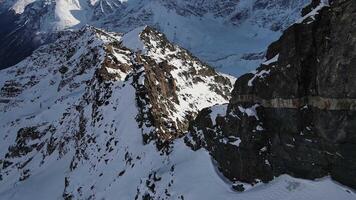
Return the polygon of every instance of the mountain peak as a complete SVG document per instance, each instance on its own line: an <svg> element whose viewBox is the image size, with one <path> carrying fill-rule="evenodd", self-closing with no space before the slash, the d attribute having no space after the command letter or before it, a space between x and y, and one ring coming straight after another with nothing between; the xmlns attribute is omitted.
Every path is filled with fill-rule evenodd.
<svg viewBox="0 0 356 200"><path fill-rule="evenodd" d="M33 175L40 173L56 160L64 165L73 174L77 173L77 168L84 162L100 162L101 159L93 155L104 156L120 146L120 153L129 152L121 148L146 148L141 145L155 146L169 151L168 146L172 140L183 135L188 129L188 123L202 108L229 101L234 78L220 74L191 55L188 51L170 43L163 34L149 27L141 28L125 35L107 32L87 25L78 31L68 31L61 33L57 41L39 48L32 55L13 67L1 71L0 89L1 93L0 106L2 120L0 126L4 128L4 139L0 144L1 160L0 182L10 184L3 187L10 189L10 185L31 180ZM79 184L68 176L62 180L66 182L63 197L74 195L71 186ZM138 38L146 51L132 51L132 40L127 38ZM104 153L101 147L108 145ZM142 157L141 152L134 157ZM151 149L153 154L159 151ZM128 155L122 155L127 159Z"/></svg>

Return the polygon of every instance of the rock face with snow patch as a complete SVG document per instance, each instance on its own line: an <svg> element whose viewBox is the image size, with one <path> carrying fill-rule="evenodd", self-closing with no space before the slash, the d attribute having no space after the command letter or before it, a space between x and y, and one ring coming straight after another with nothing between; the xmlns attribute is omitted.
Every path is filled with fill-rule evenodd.
<svg viewBox="0 0 356 200"><path fill-rule="evenodd" d="M238 190L242 189L236 181L240 181L252 183L269 181L275 176L287 173L296 177L314 179L330 175L333 179L356 189L356 139L356 111L355 75L356 57L355 51L356 47L355 34L356 2L352 0L332 0L329 4L324 1L314 1L312 5L305 9L305 16L296 24L287 29L279 40L270 46L267 53L267 60L256 72L247 74L239 78L235 85L231 101L219 115L213 114L218 108L214 107L203 110L191 127L193 134L185 139L194 149L202 147L208 149L218 164L220 171L232 181L236 182L235 186Z"/></svg>

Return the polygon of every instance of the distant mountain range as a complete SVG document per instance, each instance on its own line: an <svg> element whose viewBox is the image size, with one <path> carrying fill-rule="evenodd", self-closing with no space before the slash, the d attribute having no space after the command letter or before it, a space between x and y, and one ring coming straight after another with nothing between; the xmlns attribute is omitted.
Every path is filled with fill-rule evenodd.
<svg viewBox="0 0 356 200"><path fill-rule="evenodd" d="M0 56L0 68L13 65L27 56L40 45L53 40L53 33L69 29L78 29L87 24L110 31L125 33L141 26L148 25L154 27L166 35L169 40L189 50L198 57L223 72L238 76L250 71L263 61L265 52L268 44L277 39L283 30L293 23L300 17L301 10L310 0L275 0L271 1L259 0L228 0L224 1L206 0L193 1L183 0L131 0L127 1L115 0L59 0L55 1L33 0L17 0L0 2L0 9L3 13L0 17L0 26L7 27L0 32Z"/></svg>

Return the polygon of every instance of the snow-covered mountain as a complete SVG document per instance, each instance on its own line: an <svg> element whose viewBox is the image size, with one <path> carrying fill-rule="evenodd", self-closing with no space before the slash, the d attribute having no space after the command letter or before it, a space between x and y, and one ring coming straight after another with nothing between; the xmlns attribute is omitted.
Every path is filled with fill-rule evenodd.
<svg viewBox="0 0 356 200"><path fill-rule="evenodd" d="M183 49L170 43L164 35L149 27L138 28L124 35L106 32L92 27L86 27L80 30L62 33L56 42L39 48L29 57L17 65L1 71L0 126L0 199L130 199L247 199L263 200L306 199L356 199L355 194L348 189L335 183L328 178L316 181L299 180L285 175L266 185L261 184L244 193L239 193L233 190L232 183L225 179L206 150L193 151L178 137L188 129L188 119L194 118L199 110L205 107L229 102L233 78L216 72ZM218 109L214 115L220 115Z"/></svg>
<svg viewBox="0 0 356 200"><path fill-rule="evenodd" d="M0 153L1 199L22 199L29 194L22 189L27 190L46 174L48 182L41 186L46 192L40 194L34 191L31 198L49 199L61 197L79 199L86 199L92 196L98 199L107 194L102 192L110 190L112 184L120 184L123 199L133 199L135 195L145 195L144 189L147 181L157 181L160 174L156 174L159 166L171 170L170 175L174 174L174 163L169 163L169 157L164 155L170 153L169 141L179 136L188 128L188 119L193 118L200 109L219 103L228 102L234 78L219 74L192 56L185 50L169 43L163 35L148 27L140 28L123 36L107 33L91 27L87 27L77 32L64 33L57 42L40 48L31 56L15 66L1 71L1 136ZM168 177L162 181L168 183L172 179ZM163 184L158 190L168 186ZM85 173L86 180L81 179ZM41 195L52 195L47 198ZM111 192L117 192L116 188Z"/></svg>
<svg viewBox="0 0 356 200"><path fill-rule="evenodd" d="M46 42L49 33L67 29L77 29L87 24L93 25L110 31L121 32L127 32L144 25L150 25L164 33L173 42L189 50L198 57L223 72L238 76L255 68L263 59L267 45L278 38L283 30L299 18L301 10L310 0L229 0L222 1L208 0L197 0L193 1L183 0L72 0L57 0L53 1L37 0L13 0L0 2L0 10L11 10L17 13L15 21L13 17L5 17L1 16L0 21L5 21L9 18L11 22L16 21L14 27L2 35L9 38L0 42L5 53L9 54L8 44L13 38L31 34L31 38L38 38L34 41L29 41L26 47L30 46L32 50L41 43ZM11 65L8 61L1 61L0 66ZM20 27L27 27L25 35ZM21 39L27 41L28 37ZM18 60L18 56L12 59Z"/></svg>

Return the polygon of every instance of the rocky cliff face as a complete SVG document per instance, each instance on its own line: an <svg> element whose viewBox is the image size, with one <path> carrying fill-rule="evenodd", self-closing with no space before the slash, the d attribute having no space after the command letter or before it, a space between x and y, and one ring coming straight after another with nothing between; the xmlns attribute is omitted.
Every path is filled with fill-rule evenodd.
<svg viewBox="0 0 356 200"><path fill-rule="evenodd" d="M209 108L201 112L192 126L192 137L187 137L185 141L194 148L207 148L218 164L220 171L232 181L241 181L255 184L261 181L266 182L282 174L289 174L296 177L315 179L330 175L333 179L356 189L356 133L356 95L355 91L356 41L356 2L352 0L334 0L329 2L321 1L315 1L303 11L305 16L297 23L287 29L279 40L270 45L267 52L267 61L260 66L254 73L247 74L239 78L235 85L232 99L228 105ZM238 191L244 189L236 182L234 186Z"/></svg>

